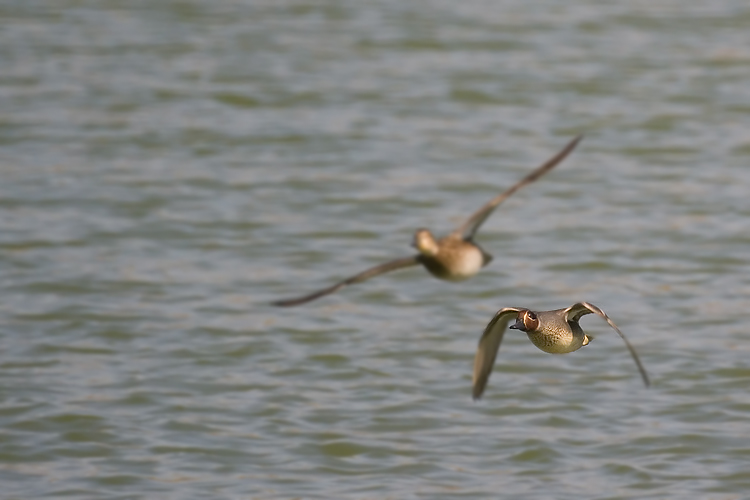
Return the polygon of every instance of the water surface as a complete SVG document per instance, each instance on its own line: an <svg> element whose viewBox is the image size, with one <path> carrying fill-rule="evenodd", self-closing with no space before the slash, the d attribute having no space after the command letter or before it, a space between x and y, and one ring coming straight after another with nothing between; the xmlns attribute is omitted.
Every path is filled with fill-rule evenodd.
<svg viewBox="0 0 750 500"><path fill-rule="evenodd" d="M750 489L750 345L747 341L750 187L750 8L741 1L595 3L440 1L81 2L41 0L0 5L0 389L0 474L5 498L608 498L744 498ZM386 275L297 309L273 309L267 301L313 290L385 260L409 254L412 230L424 226L443 234L581 132L587 136L572 156L544 179L511 198L488 220L477 239L496 259L477 278L458 284L439 282L417 268ZM621 341L596 317L581 321L596 341L568 357L543 354L521 336L508 334L483 401L471 402L471 366L477 339L499 307L562 308L588 299L608 312L633 342L654 382L646 391Z"/></svg>

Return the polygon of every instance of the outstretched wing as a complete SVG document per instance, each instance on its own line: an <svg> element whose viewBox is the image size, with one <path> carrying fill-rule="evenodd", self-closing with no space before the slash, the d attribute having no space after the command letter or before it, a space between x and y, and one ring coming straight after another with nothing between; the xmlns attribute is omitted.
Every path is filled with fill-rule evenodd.
<svg viewBox="0 0 750 500"><path fill-rule="evenodd" d="M481 397L493 368L497 353L504 334L508 327L508 323L518 315L520 308L507 307L498 311L485 329L482 336L479 341L478 347L475 355L473 373L473 397L475 400Z"/></svg>
<svg viewBox="0 0 750 500"><path fill-rule="evenodd" d="M569 321L578 322L582 316L592 313L596 314L605 319L607 322L624 341L639 370L646 387L650 386L650 380L635 350L622 332L613 321L609 318L605 312L598 307L588 302L580 302L573 305L565 310L566 318Z"/></svg>
<svg viewBox="0 0 750 500"><path fill-rule="evenodd" d="M299 297L274 301L271 305L283 307L289 307L303 304L334 292L345 286L361 282L381 274L399 269L416 265L420 262L420 255L407 257L394 260L371 268L324 289Z"/></svg>
<svg viewBox="0 0 750 500"><path fill-rule="evenodd" d="M576 146L583 136L579 135L569 142L567 146L556 155L508 189L485 204L457 229L452 233L458 235L467 240L472 239L479 228L499 204L509 197L519 189L535 181L562 161Z"/></svg>

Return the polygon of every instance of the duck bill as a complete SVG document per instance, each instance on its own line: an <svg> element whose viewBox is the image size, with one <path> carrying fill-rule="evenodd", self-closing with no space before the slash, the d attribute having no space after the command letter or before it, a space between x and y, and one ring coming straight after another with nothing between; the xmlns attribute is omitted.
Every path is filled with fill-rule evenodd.
<svg viewBox="0 0 750 500"><path fill-rule="evenodd" d="M508 328L513 329L519 330L525 333L526 329L526 328L522 319L517 319L514 325L512 325Z"/></svg>

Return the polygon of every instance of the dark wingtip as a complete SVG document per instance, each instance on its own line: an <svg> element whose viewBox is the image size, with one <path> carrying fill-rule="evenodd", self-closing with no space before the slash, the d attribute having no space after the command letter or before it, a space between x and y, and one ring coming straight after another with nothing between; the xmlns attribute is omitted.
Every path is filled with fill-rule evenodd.
<svg viewBox="0 0 750 500"><path fill-rule="evenodd" d="M304 302L305 301L293 300L295 299L291 299L287 300L278 300L270 302L269 301L269 305L276 307L290 307L298 305Z"/></svg>
<svg viewBox="0 0 750 500"><path fill-rule="evenodd" d="M583 133L579 135L575 136L568 144L564 150L567 154L573 150L584 137Z"/></svg>
<svg viewBox="0 0 750 500"><path fill-rule="evenodd" d="M472 391L472 397L473 401L477 401L481 399L484 391L484 388L474 387Z"/></svg>

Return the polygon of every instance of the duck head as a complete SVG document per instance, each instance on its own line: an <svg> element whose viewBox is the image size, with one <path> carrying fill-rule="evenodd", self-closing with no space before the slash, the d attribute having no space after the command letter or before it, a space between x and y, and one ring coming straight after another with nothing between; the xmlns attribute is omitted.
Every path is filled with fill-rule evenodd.
<svg viewBox="0 0 750 500"><path fill-rule="evenodd" d="M538 316L534 312L527 309L520 310L516 319L516 323L509 328L512 329L516 329L524 332L535 331L539 326L539 321Z"/></svg>
<svg viewBox="0 0 750 500"><path fill-rule="evenodd" d="M437 255L439 248L438 244L433 235L428 229L421 228L415 231L412 246L415 247L423 256L433 257Z"/></svg>

